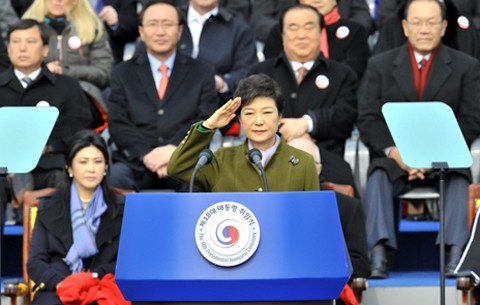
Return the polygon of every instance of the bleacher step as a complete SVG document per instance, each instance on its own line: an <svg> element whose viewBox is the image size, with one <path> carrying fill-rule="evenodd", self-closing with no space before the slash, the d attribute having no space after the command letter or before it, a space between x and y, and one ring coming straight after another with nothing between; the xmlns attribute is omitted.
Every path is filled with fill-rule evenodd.
<svg viewBox="0 0 480 305"><path fill-rule="evenodd" d="M440 304L440 277L439 272L410 272L392 272L389 279L383 280L378 280L368 279L368 289L364 292L362 304L369 305L403 305L407 304L409 305ZM456 289L456 279L447 279L445 283L446 284L445 295L445 304L450 305L454 305L461 304L461 291Z"/></svg>

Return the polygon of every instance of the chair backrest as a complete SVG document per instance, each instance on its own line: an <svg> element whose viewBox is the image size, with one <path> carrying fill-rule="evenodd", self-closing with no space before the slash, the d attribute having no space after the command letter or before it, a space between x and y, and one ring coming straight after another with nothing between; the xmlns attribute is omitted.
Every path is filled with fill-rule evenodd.
<svg viewBox="0 0 480 305"><path fill-rule="evenodd" d="M29 289L26 300L24 300L24 304L28 305L33 297L32 291L34 283L30 279L27 272L27 264L30 246L30 242L31 234L35 221L38 204L39 199L52 193L56 189L52 188L39 189L41 190L29 191L25 192L24 198L23 209L23 236L22 257L22 274L24 283L28 285Z"/></svg>
<svg viewBox="0 0 480 305"><path fill-rule="evenodd" d="M469 185L468 190L468 221L469 229L470 231L477 211L477 210L480 206L480 183L475 183L477 184L473 184Z"/></svg>

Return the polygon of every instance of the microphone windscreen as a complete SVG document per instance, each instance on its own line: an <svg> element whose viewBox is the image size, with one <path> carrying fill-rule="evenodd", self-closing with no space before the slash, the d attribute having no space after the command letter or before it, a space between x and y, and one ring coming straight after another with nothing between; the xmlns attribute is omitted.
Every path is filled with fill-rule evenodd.
<svg viewBox="0 0 480 305"><path fill-rule="evenodd" d="M249 158L250 161L254 163L261 161L262 157L262 155L260 151L258 149L254 148L250 150L248 154Z"/></svg>
<svg viewBox="0 0 480 305"><path fill-rule="evenodd" d="M213 157L213 153L210 149L206 148L200 152L199 156L200 160L202 157L206 159L205 165L206 164L210 163Z"/></svg>

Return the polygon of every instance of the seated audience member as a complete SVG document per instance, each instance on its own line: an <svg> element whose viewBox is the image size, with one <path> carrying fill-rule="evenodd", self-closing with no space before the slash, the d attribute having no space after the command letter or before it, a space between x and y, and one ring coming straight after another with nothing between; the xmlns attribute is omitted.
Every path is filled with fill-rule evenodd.
<svg viewBox="0 0 480 305"><path fill-rule="evenodd" d="M236 16L241 17L246 21L248 22L250 17L251 9L251 5L252 0L221 0L220 2L220 6ZM176 5L183 7L183 6L187 6L189 4L189 0L178 0Z"/></svg>
<svg viewBox="0 0 480 305"><path fill-rule="evenodd" d="M118 63L123 61L124 50L126 43L135 41L138 36L138 25L137 2L136 0L88 0L100 18L104 22L109 38L109 40L115 62Z"/></svg>
<svg viewBox="0 0 480 305"><path fill-rule="evenodd" d="M359 24L341 17L336 0L326 0L322 1L310 0L300 0L299 3L314 6L323 18L323 24L321 36L320 50L325 57L347 64L355 71L360 80L365 70L369 54L369 47L367 43L367 34L364 28ZM282 40L282 26L279 24L273 28L266 41L263 52L266 58L271 58L279 56L283 49Z"/></svg>
<svg viewBox="0 0 480 305"><path fill-rule="evenodd" d="M57 107L59 111L59 116L37 166L33 171L34 188L52 187L56 185L58 178L64 167L64 155L67 141L72 134L79 130L91 127L92 123L88 102L77 81L67 76L54 74L42 63L48 51L48 33L43 25L34 20L24 19L13 24L8 33L8 56L13 66L0 75L0 106L36 106L38 102L45 101L51 106ZM13 185L13 189L19 189L21 194L22 187Z"/></svg>
<svg viewBox="0 0 480 305"><path fill-rule="evenodd" d="M8 27L19 19L11 4L10 0L0 0L0 73L4 71L8 68L10 64L8 58L6 47L4 41L7 35Z"/></svg>
<svg viewBox="0 0 480 305"><path fill-rule="evenodd" d="M365 227L365 216L361 201L357 199L345 195L338 192L335 192L342 228L353 268L353 272L350 278L363 277L367 278L370 274L370 265L368 255L367 241ZM322 169L320 153L318 147L311 141L305 138L296 138L286 143L289 145L309 153L313 156L318 175L320 175ZM325 189L322 185L320 189Z"/></svg>
<svg viewBox="0 0 480 305"><path fill-rule="evenodd" d="M214 114L204 121L193 124L185 138L174 152L168 166L169 175L184 182L188 183L197 161L197 157L202 150L208 147L216 129L222 128L237 116L246 137L245 143L237 146L220 148L216 151L212 162L206 165L198 172L195 184L196 188L203 191L228 192L263 191L262 179L255 165L249 161L248 153L250 149L256 148L262 153L262 162L268 182L269 191L310 191L319 190L319 182L312 156L305 152L294 148L286 144L285 140L276 133L279 126L284 105L284 97L278 84L268 76L262 74L249 76L241 81L234 95L234 99L229 101L217 110ZM293 155L300 161L296 164L286 161Z"/></svg>
<svg viewBox="0 0 480 305"><path fill-rule="evenodd" d="M113 153L114 164L111 171L111 185L118 188L139 190L146 189L173 189L180 190L185 187L176 181L168 178L166 169L172 153L183 138L192 122L207 118L219 106L215 88L213 67L177 52L177 44L182 32L184 24L181 11L177 9L171 0L158 0L147 3L141 14L140 36L146 47L131 59L116 66L112 72L111 94L108 104L109 114L108 118L110 135L118 150Z"/></svg>
<svg viewBox="0 0 480 305"><path fill-rule="evenodd" d="M257 63L257 58L254 34L247 23L238 17L234 17L231 13L219 5L220 0L211 0L207 1L199 0L190 0L186 11L187 23L183 31L178 47L179 51L192 57L210 64L214 66L216 71L215 78L215 87L222 101L224 102L231 98L239 81L247 75L248 71L253 65Z"/></svg>
<svg viewBox="0 0 480 305"><path fill-rule="evenodd" d="M297 3L297 0L263 0L259 1L253 1L250 22L255 32L256 39L265 43L269 34L273 28L278 22L285 9ZM339 14L344 18L348 20L354 21L364 26L366 33L369 33L373 31L373 23L366 0L340 0L338 4L339 10ZM321 2L317 0L316 2Z"/></svg>
<svg viewBox="0 0 480 305"><path fill-rule="evenodd" d="M386 20L393 16L397 13L400 8L403 13L403 8L407 0L382 0L378 2L376 10L376 18L375 22L378 28L381 28ZM480 29L478 22L480 18L480 0L451 0L447 2L454 3L460 14L465 14L473 19L476 28Z"/></svg>
<svg viewBox="0 0 480 305"><path fill-rule="evenodd" d="M36 219L31 238L27 269L29 275L39 288L35 294L32 304L48 305L53 304L63 304L61 291L69 288L61 285L82 285L80 277L89 273L89 278L96 277L101 279L108 274L114 274L117 257L122 219L122 205L117 204L115 195L109 188L105 177L108 173L109 156L106 143L101 137L92 131L84 130L74 135L68 145L66 152L66 166L63 173L61 182L56 186L56 191L50 196L40 200Z"/></svg>
<svg viewBox="0 0 480 305"><path fill-rule="evenodd" d="M357 101L355 96L358 82L354 71L347 65L325 58L320 51L321 31L320 21L321 17L314 7L300 4L290 7L281 17L282 29L283 51L279 56L260 63L251 70L250 74L264 73L273 78L280 86L286 99L286 103L279 131L287 141L300 137L311 137L320 148L323 166L322 175L327 181L355 186L353 176L350 166L343 159L345 141L351 134L357 114Z"/></svg>
<svg viewBox="0 0 480 305"><path fill-rule="evenodd" d="M13 8L11 2L11 0L0 0L0 32L2 41L6 36L7 30L8 32L8 27L19 19L17 14Z"/></svg>
<svg viewBox="0 0 480 305"><path fill-rule="evenodd" d="M108 42L108 37L102 21L98 18L87 0L66 0L62 1L48 0L35 0L22 18L30 18L46 24L50 35L49 52L45 60L50 71L56 74L61 74L73 77L80 81L86 92L97 99L101 99L101 94L99 90L108 86L113 60L112 52Z"/></svg>
<svg viewBox="0 0 480 305"><path fill-rule="evenodd" d="M436 183L436 177L427 169L409 167L403 161L389 131L381 111L382 106L388 101L442 101L452 108L467 143L471 143L480 133L479 115L480 111L480 62L475 58L446 46L440 41L447 29L444 3L437 0L409 0L406 6L405 15L402 25L407 42L400 47L373 57L369 60L359 101L359 111L358 124L361 138L370 149L371 162L369 168L365 196L363 200L365 207L368 245L371 252L372 270L371 276L375 278L388 278L386 251L397 249L394 215L394 198L398 195L410 184L421 185ZM467 214L467 188L471 180L470 169L451 169L446 173L445 194L445 242L448 253L446 268L446 276L455 276L453 271L459 260L462 250L468 237Z"/></svg>
<svg viewBox="0 0 480 305"><path fill-rule="evenodd" d="M457 7L455 0L445 0L446 14L446 19L448 26L441 42L448 46L480 59L480 39L476 30L469 16L463 14ZM379 30L379 34L377 42L374 48L374 53L378 54L403 45L407 39L403 32L402 25L402 21L405 17L405 12L406 0L404 0L399 4L398 9L394 15L385 20L384 24Z"/></svg>

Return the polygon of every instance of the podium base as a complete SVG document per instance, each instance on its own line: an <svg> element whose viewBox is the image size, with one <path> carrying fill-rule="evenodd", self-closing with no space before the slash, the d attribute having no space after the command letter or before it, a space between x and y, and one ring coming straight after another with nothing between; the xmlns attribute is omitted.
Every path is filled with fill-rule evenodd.
<svg viewBox="0 0 480 305"><path fill-rule="evenodd" d="M327 301L289 301L267 302L250 302L252 301L244 302L132 302L132 305L194 305L221 305L244 304L267 305L277 305L281 304L296 305L335 305L334 300L329 300Z"/></svg>

